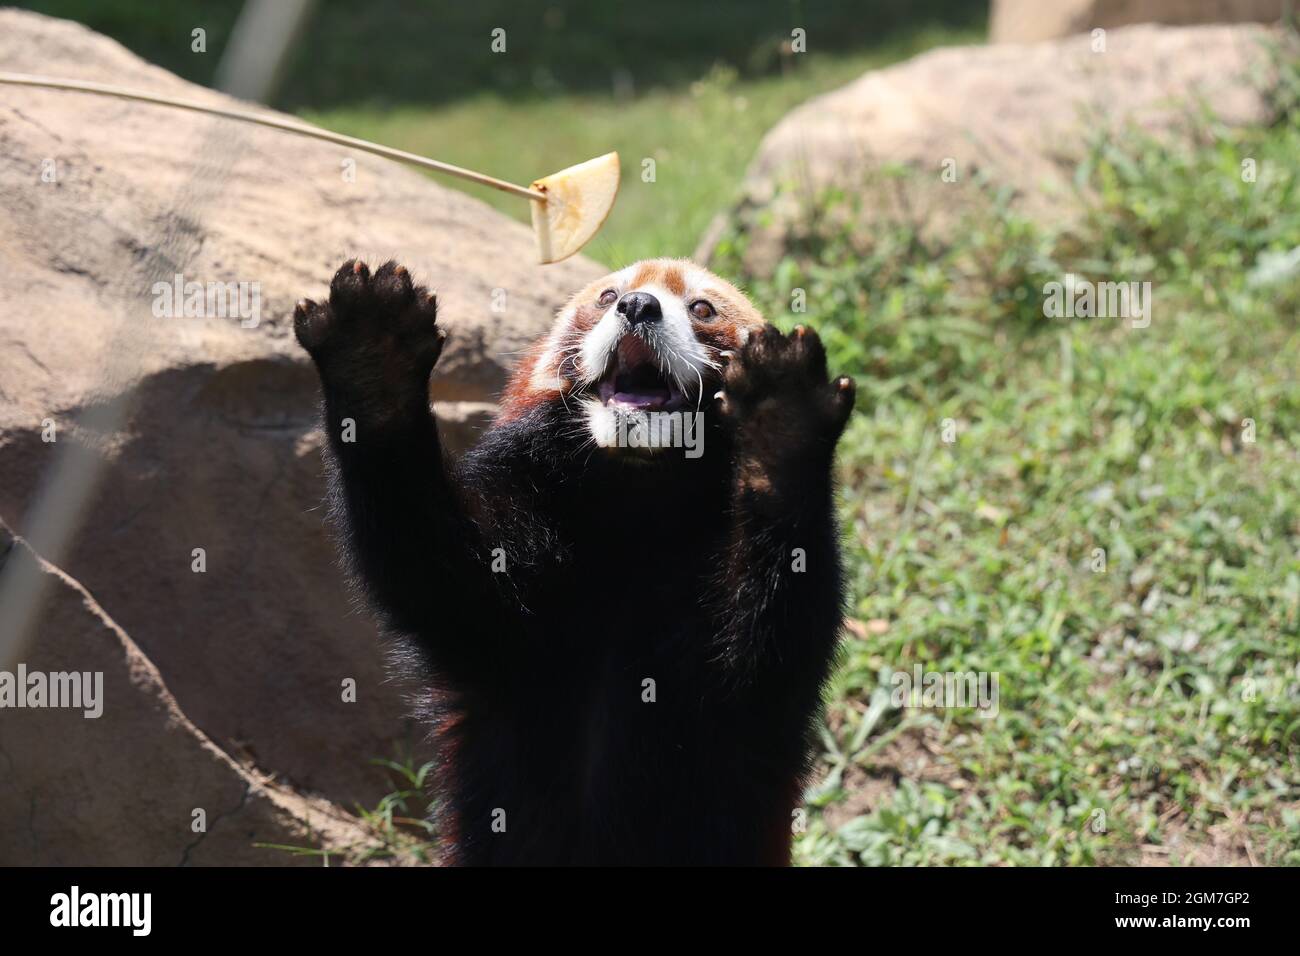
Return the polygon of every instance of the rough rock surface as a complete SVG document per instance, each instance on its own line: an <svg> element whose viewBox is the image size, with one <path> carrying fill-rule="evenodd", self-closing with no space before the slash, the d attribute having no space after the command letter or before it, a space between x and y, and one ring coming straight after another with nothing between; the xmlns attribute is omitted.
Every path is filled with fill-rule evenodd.
<svg viewBox="0 0 1300 956"><path fill-rule="evenodd" d="M791 112L766 135L749 170L739 203L714 223L696 255L707 261L728 225L734 222L751 234L747 266L761 272L779 258L787 231L818 192L831 185L865 198L865 215L878 219L907 217L932 234L940 234L983 197L977 177L1014 189L1013 201L1021 212L1060 223L1077 204L1071 182L1075 163L1094 134L1135 124L1156 136L1176 136L1202 104L1225 124L1242 125L1265 123L1274 116L1267 92L1276 72L1269 69L1268 43L1281 42L1278 32L1259 25L1186 27L1137 26L1107 31L1105 51L1096 51L1089 35L1025 46L958 47L938 49L886 69L869 72L847 86L814 99ZM901 179L883 173L892 164L920 174ZM945 161L955 173L955 181L944 181Z"/></svg>
<svg viewBox="0 0 1300 956"><path fill-rule="evenodd" d="M155 666L77 581L44 560L0 524L0 566L9 574L44 580L42 619L46 632L59 638L38 641L25 661L27 673L103 675L98 690L79 702L86 706L7 709L0 725L0 830L0 861L7 865L95 865L320 864L319 858L256 844L310 848L348 855L375 841L355 821L325 801L300 796L231 759L191 722L166 688Z"/></svg>
<svg viewBox="0 0 1300 956"><path fill-rule="evenodd" d="M390 756L407 735L400 689L391 684L371 622L352 608L322 523L322 484L315 376L291 335L291 311L299 296L324 296L332 270L348 256L399 258L440 292L441 321L453 335L430 388L469 430L480 426L517 353L545 329L568 295L603 270L581 257L554 266L536 266L531 231L476 201L395 164L314 141L209 117L81 94L0 87L0 421L0 515L46 559L72 577L156 666L159 678L211 743L289 784L345 804L372 804L389 786L369 760ZM2 69L111 82L218 103L233 102L143 62L114 42L71 22L0 9L0 65ZM188 283L246 283L261 296L258 318L158 314L165 302L154 286L180 272ZM143 730L103 749L96 772L132 781L135 763L158 760L175 735L146 744ZM74 658L77 632L39 615L25 650L28 657ZM66 824L87 834L117 825L88 806ZM60 489L81 483L91 489L84 511L73 516ZM73 517L75 533L64 548L49 528ZM0 829L0 863L16 851ZM356 681L356 703L342 700L346 679ZM95 725L112 741L112 714ZM194 571L198 547L207 570ZM236 858L211 851L212 863Z"/></svg>
<svg viewBox="0 0 1300 956"><path fill-rule="evenodd" d="M1105 29L1144 23L1179 25L1250 22L1269 23L1279 21L1283 17L1284 0L1051 0L992 0L989 33L992 43L1026 43L1059 38L1100 27Z"/></svg>

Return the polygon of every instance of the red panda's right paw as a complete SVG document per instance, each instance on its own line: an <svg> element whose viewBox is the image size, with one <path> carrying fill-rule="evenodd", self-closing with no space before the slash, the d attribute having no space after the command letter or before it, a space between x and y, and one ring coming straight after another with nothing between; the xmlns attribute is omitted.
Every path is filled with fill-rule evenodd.
<svg viewBox="0 0 1300 956"><path fill-rule="evenodd" d="M722 372L722 390L718 393L719 409L725 417L732 418L754 447L763 447L769 457L836 443L854 406L854 380L843 375L833 380L828 376L826 352L816 332L800 326L787 336L770 325L751 335L738 353L728 360Z"/></svg>
<svg viewBox="0 0 1300 956"><path fill-rule="evenodd" d="M313 357L323 378L336 384L393 384L426 381L445 344L446 333L436 325L437 313L436 295L413 283L408 270L392 261L385 263L373 275L360 260L349 260L337 271L331 283L329 302L323 305L304 299L295 307L294 324L296 339Z"/></svg>

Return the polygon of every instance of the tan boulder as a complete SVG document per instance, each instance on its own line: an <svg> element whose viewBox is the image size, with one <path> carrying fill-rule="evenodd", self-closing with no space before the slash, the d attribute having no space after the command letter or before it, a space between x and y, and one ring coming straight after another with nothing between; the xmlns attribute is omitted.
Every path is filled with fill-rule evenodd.
<svg viewBox="0 0 1300 956"><path fill-rule="evenodd" d="M42 627L58 638L38 641L22 663L0 675L22 699L45 707L14 707L15 697L7 699L0 726L0 852L1 865L320 865L323 857L270 848L288 846L332 854L336 861L355 857L378 841L353 819L323 800L303 797L235 761L192 723L169 692L152 662L79 583L35 554L22 538L15 540L0 524L0 567L5 575L43 586Z"/></svg>
<svg viewBox="0 0 1300 956"><path fill-rule="evenodd" d="M1271 23L1282 19L1285 0L1050 0L993 0L990 13L989 38L991 43L1030 43L1059 38L1100 28L1106 29L1144 23L1179 25L1250 22Z"/></svg>
<svg viewBox="0 0 1300 956"><path fill-rule="evenodd" d="M1135 125L1156 136L1179 136L1202 107L1229 125L1262 124L1274 117L1269 93L1277 71L1270 69L1270 45L1284 42L1279 31L1256 25L1185 27L1136 26L1108 31L1103 51L1087 35L1032 45L940 48L888 68L872 71L845 87L816 98L791 112L763 138L735 207L714 222L696 254L707 261L727 227L738 226L748 234L747 266L758 273L771 267L784 250L788 230L797 230L814 198L830 186L860 198L868 220L906 219L931 235L942 235L959 221L960 215L988 198L979 180L1011 189L1014 209L1052 223L1066 222L1078 204L1072 175L1093 136ZM891 175L891 166L913 175Z"/></svg>
<svg viewBox="0 0 1300 956"><path fill-rule="evenodd" d="M476 434L519 352L550 325L555 308L603 269L582 258L539 267L530 228L404 167L328 145L215 118L81 94L0 87L0 497L0 515L44 557L78 581L149 659L194 724L222 749L294 786L351 805L373 803L389 786L371 762L409 741L401 689L391 682L370 618L353 607L324 530L316 376L292 338L291 311L299 296L324 297L332 271L347 257L398 258L440 292L441 320L453 335L430 390L453 411L450 434L462 444ZM176 78L78 24L5 8L0 11L0 62L4 69L112 82L219 103L234 101ZM27 653L64 654L73 635L36 613L31 595L8 595L0 577L0 659L4 659L5 623L24 618ZM191 316L165 292L178 273L206 289L229 282L248 308L221 316L217 296ZM127 740L98 765L104 774L148 758ZM356 702L344 700L345 681L355 682Z"/></svg>

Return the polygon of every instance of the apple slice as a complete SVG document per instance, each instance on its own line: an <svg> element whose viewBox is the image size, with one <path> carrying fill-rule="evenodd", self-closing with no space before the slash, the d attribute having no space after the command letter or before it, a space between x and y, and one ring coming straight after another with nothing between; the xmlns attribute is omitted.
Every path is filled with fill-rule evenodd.
<svg viewBox="0 0 1300 956"><path fill-rule="evenodd" d="M612 152L555 173L532 183L532 189L546 193L546 202L532 200L532 219L541 263L551 263L565 259L579 251L601 227L613 206L620 183L619 154Z"/></svg>

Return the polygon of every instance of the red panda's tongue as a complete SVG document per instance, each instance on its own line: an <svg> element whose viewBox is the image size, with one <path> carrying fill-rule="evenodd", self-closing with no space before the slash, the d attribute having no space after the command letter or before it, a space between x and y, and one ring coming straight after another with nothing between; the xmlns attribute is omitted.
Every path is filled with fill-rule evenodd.
<svg viewBox="0 0 1300 956"><path fill-rule="evenodd" d="M671 397L671 391L666 388L658 388L643 390L631 391L615 390L611 397L613 401L619 404L641 409L662 407L668 403Z"/></svg>

